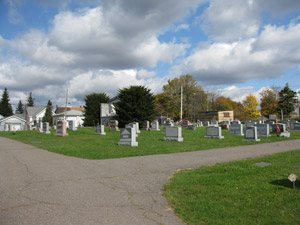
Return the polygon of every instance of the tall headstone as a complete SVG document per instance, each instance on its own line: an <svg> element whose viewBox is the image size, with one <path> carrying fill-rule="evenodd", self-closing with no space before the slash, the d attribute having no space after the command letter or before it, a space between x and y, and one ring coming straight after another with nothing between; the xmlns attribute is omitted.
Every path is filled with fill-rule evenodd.
<svg viewBox="0 0 300 225"><path fill-rule="evenodd" d="M144 121L142 128L142 130L144 130L149 131L150 129L150 122L148 121Z"/></svg>
<svg viewBox="0 0 300 225"><path fill-rule="evenodd" d="M229 134L231 135L240 136L244 136L243 129L243 124L236 123L232 123L229 127Z"/></svg>
<svg viewBox="0 0 300 225"><path fill-rule="evenodd" d="M104 125L99 125L99 123L96 127L95 134L100 135L106 135L105 131L104 130Z"/></svg>
<svg viewBox="0 0 300 225"><path fill-rule="evenodd" d="M49 130L49 123L48 122L44 122L43 125L43 133L46 134L50 134L51 132Z"/></svg>
<svg viewBox="0 0 300 225"><path fill-rule="evenodd" d="M110 120L109 125L109 130L112 131L119 131L118 122L118 120Z"/></svg>
<svg viewBox="0 0 300 225"><path fill-rule="evenodd" d="M222 131L221 127L213 126L210 126L206 127L206 134L205 138L221 139L225 138L224 137L223 135L222 137Z"/></svg>
<svg viewBox="0 0 300 225"><path fill-rule="evenodd" d="M202 121L198 121L197 123L197 127L202 127L203 125Z"/></svg>
<svg viewBox="0 0 300 225"><path fill-rule="evenodd" d="M122 128L120 132L120 143L119 141L118 145L133 146L138 146L138 142L136 142L136 132L135 128L131 127L124 127L126 128Z"/></svg>
<svg viewBox="0 0 300 225"><path fill-rule="evenodd" d="M75 121L71 120L68 121L69 127L68 129L74 131L78 130L77 129L75 125Z"/></svg>
<svg viewBox="0 0 300 225"><path fill-rule="evenodd" d="M157 121L153 121L151 124L151 131L160 131L159 124Z"/></svg>
<svg viewBox="0 0 300 225"><path fill-rule="evenodd" d="M245 128L245 132L243 141L260 141L260 139L258 139L257 132L257 127L253 126L249 126Z"/></svg>
<svg viewBox="0 0 300 225"><path fill-rule="evenodd" d="M254 125L257 127L257 133L258 137L268 137L270 136L269 132L270 132L269 124L266 124L258 123Z"/></svg>
<svg viewBox="0 0 300 225"><path fill-rule="evenodd" d="M164 142L165 141L172 141L183 142L182 131L182 127L166 127L165 132Z"/></svg>
<svg viewBox="0 0 300 225"><path fill-rule="evenodd" d="M68 136L68 133L66 132L67 128L67 121L63 120L59 120L58 122L57 120L56 126L57 130L56 128L56 133L53 135L58 136L60 136L65 137L63 136Z"/></svg>

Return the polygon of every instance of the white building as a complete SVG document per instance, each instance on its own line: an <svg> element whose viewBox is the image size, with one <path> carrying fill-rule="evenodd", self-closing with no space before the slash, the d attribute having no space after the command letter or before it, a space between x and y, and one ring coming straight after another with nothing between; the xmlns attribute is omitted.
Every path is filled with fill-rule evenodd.
<svg viewBox="0 0 300 225"><path fill-rule="evenodd" d="M66 116L65 120L69 121L72 120L75 125L75 127L78 127L83 126L84 119L84 115L82 111L74 110L69 110L71 111L66 111ZM58 113L60 114L53 115L53 124L57 124L55 123L59 120L63 120L64 118L64 113ZM68 127L68 124L67 125Z"/></svg>
<svg viewBox="0 0 300 225"><path fill-rule="evenodd" d="M15 115L14 115L0 119L0 131L17 131L24 130L25 126L25 119L19 117Z"/></svg>

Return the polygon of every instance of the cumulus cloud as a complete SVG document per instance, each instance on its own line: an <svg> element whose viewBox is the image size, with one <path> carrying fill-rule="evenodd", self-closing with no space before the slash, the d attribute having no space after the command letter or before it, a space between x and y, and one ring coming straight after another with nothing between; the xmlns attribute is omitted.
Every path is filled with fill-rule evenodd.
<svg viewBox="0 0 300 225"><path fill-rule="evenodd" d="M188 57L184 59L182 64L175 66L170 70L176 74L185 73L193 74L196 80L204 84L212 84L216 85L225 84L243 83L253 79L267 79L279 77L287 70L297 66L300 62L300 46L297 44L300 37L300 24L291 24L287 27L265 26L259 37L244 40L236 42L228 43L217 42L212 44L201 45Z"/></svg>
<svg viewBox="0 0 300 225"><path fill-rule="evenodd" d="M137 71L137 76L136 74L137 79L145 79L152 78L156 76L156 72L152 71L142 70L144 69Z"/></svg>
<svg viewBox="0 0 300 225"><path fill-rule="evenodd" d="M258 90L257 90L252 86L242 87L238 87L234 85L222 89L218 89L216 92L221 96L228 97L237 102L241 102L246 99L247 96L251 95L255 96L258 102L260 101L260 97L259 93L268 88L269 87L263 87Z"/></svg>

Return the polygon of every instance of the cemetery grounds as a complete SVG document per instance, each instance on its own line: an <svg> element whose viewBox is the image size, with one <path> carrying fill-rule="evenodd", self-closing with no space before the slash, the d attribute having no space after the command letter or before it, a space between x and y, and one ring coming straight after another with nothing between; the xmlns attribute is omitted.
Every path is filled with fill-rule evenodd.
<svg viewBox="0 0 300 225"><path fill-rule="evenodd" d="M184 170L174 175L163 188L165 196L176 214L187 224L300 224L300 182L296 181L296 189L293 189L293 185L287 178L290 173L300 174L300 150L291 152L253 159L207 166L191 170ZM260 137L261 142L243 142L243 136L230 136L227 130L222 130L223 139L205 139L205 127L199 127L196 131L182 129L184 142L164 142L162 131L141 131L137 140L139 147L119 146L120 132L105 130L107 136L95 135L95 128L80 128L76 131L68 131L69 137L54 137L55 130L51 130L51 134L43 134L36 131L5 132L1 132L0 136L6 137L50 151L70 156L88 159L101 159L183 152L264 143L296 139L300 139L300 132L291 132L291 138L279 137L274 133L269 138ZM264 167L255 166L259 162L267 162L271 164Z"/></svg>

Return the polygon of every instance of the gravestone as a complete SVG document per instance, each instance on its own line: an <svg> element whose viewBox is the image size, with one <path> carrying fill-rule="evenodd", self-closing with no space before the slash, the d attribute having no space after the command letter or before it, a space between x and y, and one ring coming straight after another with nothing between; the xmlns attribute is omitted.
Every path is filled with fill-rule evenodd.
<svg viewBox="0 0 300 225"><path fill-rule="evenodd" d="M186 128L189 124L190 126L190 122L188 120L184 120L182 123L182 128Z"/></svg>
<svg viewBox="0 0 300 225"><path fill-rule="evenodd" d="M222 137L222 132L221 127L213 126L210 126L206 127L206 134L205 138L221 139L225 138L224 137L223 135Z"/></svg>
<svg viewBox="0 0 300 225"><path fill-rule="evenodd" d="M279 134L280 136L289 138L290 136L290 131L289 133L286 129L286 125L281 123L276 123L278 124L273 124L272 127L272 131L270 132L277 134L278 134L276 125L277 125L280 131L279 130Z"/></svg>
<svg viewBox="0 0 300 225"><path fill-rule="evenodd" d="M126 128L122 128L120 132L120 143L119 141L118 145L133 146L138 146L138 142L136 142L136 132L135 128L131 127L124 127Z"/></svg>
<svg viewBox="0 0 300 225"><path fill-rule="evenodd" d="M166 127L164 141L172 141L183 142L182 131L182 127Z"/></svg>
<svg viewBox="0 0 300 225"><path fill-rule="evenodd" d="M202 127L203 125L202 121L198 121L197 123L197 127Z"/></svg>
<svg viewBox="0 0 300 225"><path fill-rule="evenodd" d="M261 140L256 137L258 137L257 134L257 127L254 126L250 126L245 128L245 132L243 141L259 141Z"/></svg>
<svg viewBox="0 0 300 225"><path fill-rule="evenodd" d="M290 131L296 131L300 132L300 122L292 121L290 124Z"/></svg>
<svg viewBox="0 0 300 225"><path fill-rule="evenodd" d="M231 124L231 125L234 124L240 124L242 123L238 120L234 120L236 121L232 121Z"/></svg>
<svg viewBox="0 0 300 225"><path fill-rule="evenodd" d="M68 127L69 130L76 131L77 129L75 125L75 121L71 120L68 121L69 125L69 129Z"/></svg>
<svg viewBox="0 0 300 225"><path fill-rule="evenodd" d="M151 123L151 131L160 131L159 124L158 122L154 121Z"/></svg>
<svg viewBox="0 0 300 225"><path fill-rule="evenodd" d="M257 133L258 137L270 137L269 131L270 132L269 124L261 124L257 123L256 125L255 123L255 127L257 127Z"/></svg>
<svg viewBox="0 0 300 225"><path fill-rule="evenodd" d="M187 126L186 129L187 130L196 130L197 126L196 124L191 124Z"/></svg>
<svg viewBox="0 0 300 225"><path fill-rule="evenodd" d="M135 124L136 129L136 133L139 134L140 133L139 124L138 122L133 122L134 126Z"/></svg>
<svg viewBox="0 0 300 225"><path fill-rule="evenodd" d="M253 121L245 121L245 127L254 126L255 126L256 123Z"/></svg>
<svg viewBox="0 0 300 225"><path fill-rule="evenodd" d="M149 131L150 129L150 125L149 121L145 121L143 124L142 130L144 130Z"/></svg>
<svg viewBox="0 0 300 225"><path fill-rule="evenodd" d="M49 130L49 123L48 122L44 122L43 125L43 133L46 134L50 134L51 132Z"/></svg>
<svg viewBox="0 0 300 225"><path fill-rule="evenodd" d="M109 123L109 131L119 131L118 122L118 120L110 120Z"/></svg>
<svg viewBox="0 0 300 225"><path fill-rule="evenodd" d="M244 135L243 130L243 124L233 123L229 126L229 134L232 135L238 136L242 136Z"/></svg>
<svg viewBox="0 0 300 225"><path fill-rule="evenodd" d="M66 132L67 128L67 121L63 120L59 120L58 122L57 120L56 127L57 127L56 132L54 135L56 136L60 136L65 137L63 136L68 136L68 133Z"/></svg>
<svg viewBox="0 0 300 225"><path fill-rule="evenodd" d="M136 135L134 136L138 137L137 128L136 124L134 123L128 123L130 124L126 124L125 127L126 128L133 128Z"/></svg>
<svg viewBox="0 0 300 225"><path fill-rule="evenodd" d="M164 124L163 129L163 133L161 133L165 135L166 133L165 134L166 128L167 127L173 127L174 125L172 123L168 122Z"/></svg>
<svg viewBox="0 0 300 225"><path fill-rule="evenodd" d="M208 121L204 121L203 123L203 127L204 126L206 127L210 125L210 122Z"/></svg>
<svg viewBox="0 0 300 225"><path fill-rule="evenodd" d="M211 124L211 125L218 126L219 125L218 121L213 121Z"/></svg>
<svg viewBox="0 0 300 225"><path fill-rule="evenodd" d="M104 130L104 125L99 125L99 123L96 127L95 134L98 135L106 135L105 131Z"/></svg>
<svg viewBox="0 0 300 225"><path fill-rule="evenodd" d="M273 124L271 127L272 131L271 129L271 133L277 134L277 130L276 125L279 127L280 131L279 133L286 132L286 125L281 123L276 123L278 124Z"/></svg>

